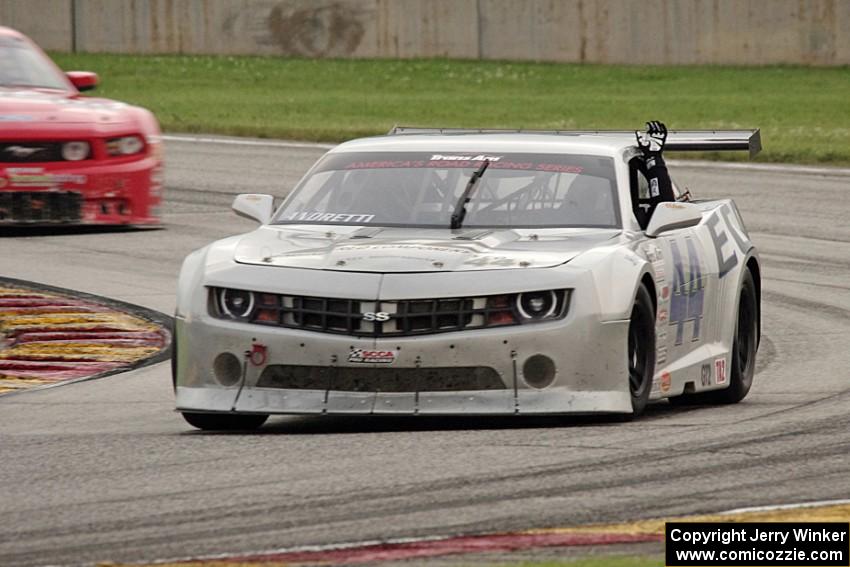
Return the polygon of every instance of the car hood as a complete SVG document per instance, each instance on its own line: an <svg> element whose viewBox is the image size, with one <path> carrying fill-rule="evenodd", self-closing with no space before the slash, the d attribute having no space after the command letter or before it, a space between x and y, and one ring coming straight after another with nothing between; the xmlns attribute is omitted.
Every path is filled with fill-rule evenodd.
<svg viewBox="0 0 850 567"><path fill-rule="evenodd" d="M130 121L129 106L123 103L102 99L73 96L69 93L21 89L10 90L0 89L0 128L17 124L24 124L31 126L42 124L49 125L90 123L95 124L115 124Z"/></svg>
<svg viewBox="0 0 850 567"><path fill-rule="evenodd" d="M391 273L457 271L553 267L569 261L586 250L604 243L621 234L619 229L543 229L539 230L481 229L463 230L325 226L320 228L302 226L279 227L266 226L242 237L235 248L234 261L245 264L342 271Z"/></svg>

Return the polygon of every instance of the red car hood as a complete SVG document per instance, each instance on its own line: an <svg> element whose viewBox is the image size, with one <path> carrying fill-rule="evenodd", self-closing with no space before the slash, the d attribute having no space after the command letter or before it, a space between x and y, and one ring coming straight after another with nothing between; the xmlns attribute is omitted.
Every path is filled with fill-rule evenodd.
<svg viewBox="0 0 850 567"><path fill-rule="evenodd" d="M125 104L109 100L74 96L69 93L32 90L8 90L0 89L0 132L13 125L33 127L66 124L84 124L113 125L132 121L132 116L128 111L131 107Z"/></svg>

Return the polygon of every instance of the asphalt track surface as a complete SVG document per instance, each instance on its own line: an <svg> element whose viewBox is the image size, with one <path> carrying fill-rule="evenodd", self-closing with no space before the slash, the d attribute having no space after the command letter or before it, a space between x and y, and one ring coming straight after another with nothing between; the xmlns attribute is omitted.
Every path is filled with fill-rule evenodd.
<svg viewBox="0 0 850 567"><path fill-rule="evenodd" d="M137 561L399 537L486 532L625 520L850 496L850 222L850 176L678 167L674 177L702 197L734 197L762 254L764 275L763 338L754 388L747 400L737 406L681 409L658 403L640 421L620 424L588 419L393 419L275 418L257 434L207 434L193 430L175 413L167 363L92 381L0 398L0 565L72 564L99 561ZM168 172L164 230L122 231L5 232L0 238L1 274L105 296L172 313L176 278L183 256L216 238L249 230L253 224L228 212L233 195L240 192L270 192L282 197L322 149L174 142L167 143Z"/></svg>

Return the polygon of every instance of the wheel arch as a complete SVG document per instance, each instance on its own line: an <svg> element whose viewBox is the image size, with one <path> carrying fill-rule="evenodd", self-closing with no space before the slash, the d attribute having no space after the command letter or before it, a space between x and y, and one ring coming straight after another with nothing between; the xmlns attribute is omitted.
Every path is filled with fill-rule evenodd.
<svg viewBox="0 0 850 567"><path fill-rule="evenodd" d="M657 314L658 304L656 286L655 280L649 272L645 272L640 279L640 283L643 284L649 293L652 300L653 312L655 314ZM637 294L637 288L634 293Z"/></svg>
<svg viewBox="0 0 850 567"><path fill-rule="evenodd" d="M757 348L760 343L761 337L761 301L762 297L761 286L761 271L759 259L755 254L751 253L746 261L745 265L752 275L755 284L756 300L758 308L756 325L757 323Z"/></svg>

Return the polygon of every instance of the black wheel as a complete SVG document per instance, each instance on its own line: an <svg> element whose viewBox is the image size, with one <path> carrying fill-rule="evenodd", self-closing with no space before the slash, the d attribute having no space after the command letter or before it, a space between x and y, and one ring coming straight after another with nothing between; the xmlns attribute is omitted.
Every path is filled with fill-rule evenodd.
<svg viewBox="0 0 850 567"><path fill-rule="evenodd" d="M636 417L643 413L649 399L655 367L656 352L655 331L655 316L651 297L645 286L641 285L638 289L630 320L628 336L628 360L629 390L631 395L632 417Z"/></svg>
<svg viewBox="0 0 850 567"><path fill-rule="evenodd" d="M670 402L675 405L726 404L736 403L744 399L752 386L758 343L758 331L759 311L755 283L751 273L747 268L743 276L737 314L737 319L733 337L732 356L729 381L729 386L725 389L670 398Z"/></svg>
<svg viewBox="0 0 850 567"><path fill-rule="evenodd" d="M192 426L205 431L222 431L253 430L258 428L263 425L269 416L264 414L211 414L184 412L182 414L185 420Z"/></svg>

